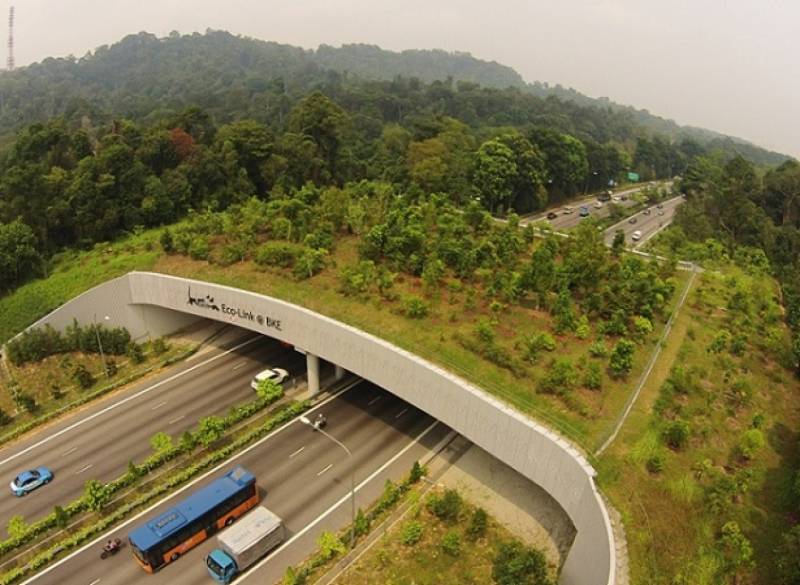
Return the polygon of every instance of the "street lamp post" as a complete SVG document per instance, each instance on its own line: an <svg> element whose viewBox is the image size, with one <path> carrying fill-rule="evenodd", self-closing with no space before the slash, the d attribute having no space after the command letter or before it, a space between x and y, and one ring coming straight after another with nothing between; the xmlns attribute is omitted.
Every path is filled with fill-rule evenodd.
<svg viewBox="0 0 800 585"><path fill-rule="evenodd" d="M355 517L356 513L355 504L355 486L354 481L355 469L352 457L352 453L348 447L340 441L322 429L320 425L314 424L307 416L301 416L299 420L303 423L315 429L330 440L342 448L348 456L351 466L351 532L350 547L354 547L355 537Z"/></svg>
<svg viewBox="0 0 800 585"><path fill-rule="evenodd" d="M106 377L108 381L110 378L107 367L98 327L96 316L96 312L93 317L94 327L100 353L101 357L102 367ZM103 318L107 321L110 319L108 315Z"/></svg>

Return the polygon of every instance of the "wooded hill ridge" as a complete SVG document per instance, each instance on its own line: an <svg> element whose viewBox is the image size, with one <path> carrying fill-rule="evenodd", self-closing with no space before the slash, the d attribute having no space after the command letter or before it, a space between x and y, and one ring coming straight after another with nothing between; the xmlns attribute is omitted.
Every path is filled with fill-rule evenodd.
<svg viewBox="0 0 800 585"><path fill-rule="evenodd" d="M145 32L128 36L110 46L102 46L80 58L51 58L0 76L0 139L9 143L12 133L25 125L58 116L76 120L86 119L103 123L113 115L149 122L190 105L200 105L222 122L245 116L260 119L253 111L243 110L243 102L254 97L282 93L295 97L315 89L324 89L353 80L393 81L398 78L416 79L423 83L444 82L443 92L474 83L483 87L515 91L562 104L548 122L559 130L584 138L572 125L577 114L588 119L611 116L639 132L663 134L671 140L691 139L709 150L720 150L732 155L739 154L757 164L778 165L789 157L759 147L745 141L708 130L685 126L632 107L617 104L606 98L593 99L571 88L539 82L527 83L518 72L508 66L475 58L468 53L425 50L388 51L372 45L350 44L337 48L326 45L312 50L209 30L204 34L180 35L176 32L162 39ZM263 105L263 100L254 100L253 109ZM590 136L603 143L604 137Z"/></svg>

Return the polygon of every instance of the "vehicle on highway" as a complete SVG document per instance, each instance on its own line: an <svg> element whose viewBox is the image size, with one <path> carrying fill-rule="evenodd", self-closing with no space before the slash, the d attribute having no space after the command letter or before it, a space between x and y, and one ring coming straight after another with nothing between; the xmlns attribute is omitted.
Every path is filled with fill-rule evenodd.
<svg viewBox="0 0 800 585"><path fill-rule="evenodd" d="M597 208L602 208L603 206L602 202L598 200L598 201L594 203L594 207Z"/></svg>
<svg viewBox="0 0 800 585"><path fill-rule="evenodd" d="M588 217L590 214L588 206L581 206L579 212L580 217Z"/></svg>
<svg viewBox="0 0 800 585"><path fill-rule="evenodd" d="M207 538L211 533L230 525L239 517L259 504L259 494L255 477L241 466L236 468L183 500L170 509L148 520L128 534L128 540L135 558L145 571L153 573L168 563L174 561Z"/></svg>
<svg viewBox="0 0 800 585"><path fill-rule="evenodd" d="M101 553L101 559L105 559L109 556L113 556L121 549L122 543L121 539L117 538L112 540L108 540L106 544L104 544Z"/></svg>
<svg viewBox="0 0 800 585"><path fill-rule="evenodd" d="M39 467L35 469L24 471L17 475L10 483L10 489L16 496L21 497L41 486L48 484L54 477L53 473L48 467Z"/></svg>
<svg viewBox="0 0 800 585"><path fill-rule="evenodd" d="M637 241L641 239L642 235L642 232L639 230L637 230L633 232L631 237L633 241Z"/></svg>
<svg viewBox="0 0 800 585"><path fill-rule="evenodd" d="M637 223L637 219L635 215L628 220L630 224L634 224Z"/></svg>
<svg viewBox="0 0 800 585"><path fill-rule="evenodd" d="M267 369L257 374L251 382L251 386L253 389L257 389L260 382L266 380L271 380L278 384L282 384L287 379L289 375L286 370L279 368L270 368L272 369Z"/></svg>
<svg viewBox="0 0 800 585"><path fill-rule="evenodd" d="M626 201L628 199L627 195L624 194L620 196L620 197L622 201Z"/></svg>
<svg viewBox="0 0 800 585"><path fill-rule="evenodd" d="M563 209L562 213L566 215L571 214L574 212L574 208L570 206L565 206Z"/></svg>
<svg viewBox="0 0 800 585"><path fill-rule="evenodd" d="M239 573L243 572L284 540L285 532L281 518L261 505L249 513L233 526L218 535L217 540L218 548L212 550L206 558L206 565L209 573L214 580L220 583L231 583Z"/></svg>
<svg viewBox="0 0 800 585"><path fill-rule="evenodd" d="M546 217L547 217L548 220L552 220L557 218L559 216L554 212L549 212Z"/></svg>
<svg viewBox="0 0 800 585"><path fill-rule="evenodd" d="M621 200L620 196L613 196L612 199L615 202L619 202Z"/></svg>
<svg viewBox="0 0 800 585"><path fill-rule="evenodd" d="M597 198L599 202L606 202L611 200L612 196L612 192L609 190L603 193L599 194Z"/></svg>
<svg viewBox="0 0 800 585"><path fill-rule="evenodd" d="M646 208L643 212L644 215L649 215L651 214L651 210L649 207L647 210Z"/></svg>
<svg viewBox="0 0 800 585"><path fill-rule="evenodd" d="M656 207L658 208L656 209L661 209L663 208L663 204L662 203L658 203Z"/></svg>

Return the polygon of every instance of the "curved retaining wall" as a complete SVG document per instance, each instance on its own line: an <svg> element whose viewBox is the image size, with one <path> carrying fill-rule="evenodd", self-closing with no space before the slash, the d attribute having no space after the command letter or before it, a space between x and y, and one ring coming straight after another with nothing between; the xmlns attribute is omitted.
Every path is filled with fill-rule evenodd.
<svg viewBox="0 0 800 585"><path fill-rule="evenodd" d="M133 272L88 291L39 321L33 326L48 324L61 329L75 318L82 322L108 317L109 325L125 325L135 338L168 333L200 317L228 322L284 341L342 367L381 386L440 420L547 491L562 506L576 528L576 536L562 570L560 583L564 585L615 585L615 545L608 513L594 482L595 472L578 450L561 437L462 379L431 363L372 335L299 306L249 291L161 274Z"/></svg>

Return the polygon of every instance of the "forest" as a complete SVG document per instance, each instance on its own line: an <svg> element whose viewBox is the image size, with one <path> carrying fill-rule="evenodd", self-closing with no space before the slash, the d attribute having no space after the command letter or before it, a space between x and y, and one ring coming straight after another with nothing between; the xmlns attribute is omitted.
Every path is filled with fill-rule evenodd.
<svg viewBox="0 0 800 585"><path fill-rule="evenodd" d="M689 138L677 143L639 128L624 115L506 90L487 89L470 83L435 82L426 84L410 78L387 82L342 81L331 86L330 95L316 90L294 99L283 89L224 103L223 122L196 104L170 114L170 98L164 95L154 109L163 116L114 117L98 125L88 116L62 116L20 129L0 165L0 289L9 290L31 277L46 272L46 260L61 249L85 247L140 229L175 222L191 210L221 211L248 198L281 199L306 186L340 186L364 180L383 181L415 197L436 192L459 207L476 200L494 215L534 212L578 193L604 188L612 181L623 181L632 170L646 180L681 174L693 158L709 151Z"/></svg>

